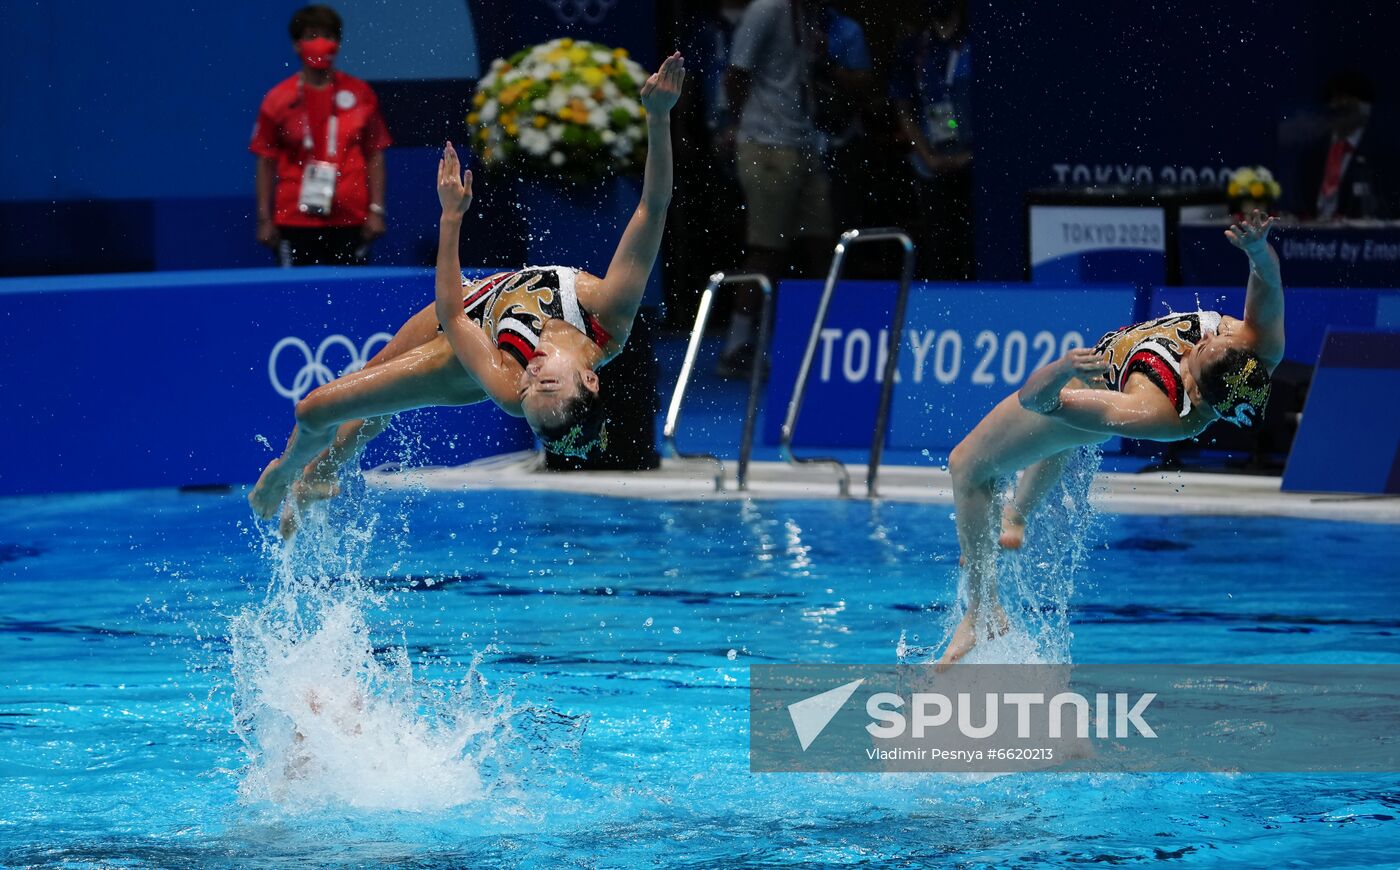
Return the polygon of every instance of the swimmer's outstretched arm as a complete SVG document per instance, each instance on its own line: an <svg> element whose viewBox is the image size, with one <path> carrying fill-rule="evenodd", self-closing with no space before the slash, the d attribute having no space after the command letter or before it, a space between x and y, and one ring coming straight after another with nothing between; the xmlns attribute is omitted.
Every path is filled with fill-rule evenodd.
<svg viewBox="0 0 1400 870"><path fill-rule="evenodd" d="M678 51L669 56L641 88L641 102L647 113L648 148L641 199L624 232L593 304L603 326L623 344L634 320L659 250L673 187L673 159L669 113L679 99L685 75L684 60Z"/></svg>
<svg viewBox="0 0 1400 870"><path fill-rule="evenodd" d="M457 153L449 141L438 166L437 188L442 211L438 254L435 272L435 312L446 337L460 363L504 411L515 416L521 415L517 386L519 374L507 366L501 352L480 327L466 316L462 302L462 277L458 252L462 220L472 201L472 174L469 169L463 174Z"/></svg>
<svg viewBox="0 0 1400 870"><path fill-rule="evenodd" d="M1127 394L1110 390L1068 386L1073 378L1086 379L1102 375L1107 365L1103 357L1086 348L1078 348L1033 372L1018 392L1018 400L1025 409L1057 419L1075 428L1108 437L1123 436L1154 440L1177 440L1185 434L1175 409L1165 398L1149 393Z"/></svg>
<svg viewBox="0 0 1400 870"><path fill-rule="evenodd" d="M1245 252L1250 260L1250 269L1244 315L1245 324L1255 335L1254 352L1267 363L1271 373L1282 359L1285 347L1284 326L1284 297L1278 256L1268 242L1268 233L1277 220L1273 216L1266 219L1257 208L1250 217L1231 226L1225 233L1231 244Z"/></svg>

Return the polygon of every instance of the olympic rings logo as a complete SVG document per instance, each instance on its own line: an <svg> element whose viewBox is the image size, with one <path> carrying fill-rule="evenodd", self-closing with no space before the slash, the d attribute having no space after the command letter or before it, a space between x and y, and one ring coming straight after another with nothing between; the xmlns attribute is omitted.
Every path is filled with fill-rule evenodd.
<svg viewBox="0 0 1400 870"><path fill-rule="evenodd" d="M274 345L268 360L268 372L271 384L278 394L295 402L299 401L314 388L327 383L339 376L360 370L372 356L372 351L377 344L387 344L394 336L383 332L377 332L368 338L363 345L357 347L353 341L343 335L332 335L325 338L313 353L309 345L300 338L290 336L283 338ZM304 361L288 387L278 375L278 363L281 353L290 347L300 352ZM343 348L351 360L339 373L335 373L325 362L326 353L333 347Z"/></svg>
<svg viewBox="0 0 1400 870"><path fill-rule="evenodd" d="M557 18L561 23L570 24L581 22L589 24L600 24L616 4L618 0L543 0L544 3L552 8Z"/></svg>

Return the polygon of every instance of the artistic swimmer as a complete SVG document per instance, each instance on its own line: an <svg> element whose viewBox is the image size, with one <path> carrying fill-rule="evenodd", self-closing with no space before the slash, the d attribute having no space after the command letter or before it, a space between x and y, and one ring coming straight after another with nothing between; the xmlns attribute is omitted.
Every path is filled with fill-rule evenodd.
<svg viewBox="0 0 1400 870"><path fill-rule="evenodd" d="M1267 240L1275 219L1256 212L1224 231L1228 241L1247 255L1250 266L1243 320L1209 311L1174 314L1106 333L1092 349L1079 348L1033 372L1018 392L1002 400L952 451L948 463L953 482L957 531L967 583L967 610L938 663L943 667L965 656L981 638L994 638L1008 630L1008 620L998 601L995 568L997 544L1010 550L1022 546L1028 518L1059 479L1074 451L1119 436L1160 441L1192 439L1218 418L1244 428L1261 418L1270 392L1270 378L1284 354L1284 301L1278 257ZM1024 469L1014 495L997 517L997 482Z"/></svg>
<svg viewBox="0 0 1400 870"><path fill-rule="evenodd" d="M531 267L468 283L461 274L458 251L461 223L472 201L472 172L462 172L458 156L449 142L438 166L437 189L442 210L434 303L414 314L363 368L317 388L295 405L296 424L283 454L266 465L248 500L260 518L271 519L286 499L282 527L285 536L295 529L298 509L310 502L331 497L338 491L338 469L351 460L402 411L429 406L462 406L490 399L509 414L524 417L549 450L568 456L590 456L606 449L607 434L596 369L613 359L625 345L659 250L673 187L673 160L669 114L679 98L685 75L684 58L676 51L643 83L639 99L647 114L648 146L641 197L603 278L570 267Z"/></svg>

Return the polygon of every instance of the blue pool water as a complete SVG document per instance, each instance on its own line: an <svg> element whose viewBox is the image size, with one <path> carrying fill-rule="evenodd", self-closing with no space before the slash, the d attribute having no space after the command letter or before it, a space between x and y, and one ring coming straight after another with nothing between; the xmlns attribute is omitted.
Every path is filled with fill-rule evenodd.
<svg viewBox="0 0 1400 870"><path fill-rule="evenodd" d="M834 864L1001 866L1169 861L1184 865L1375 866L1400 848L1400 776L1013 774L979 782L936 775L762 775L748 772L747 665L776 662L893 662L897 643L937 645L955 582L956 550L949 506L850 502L648 502L524 493L358 493L337 510L335 532L310 531L290 559L252 524L242 495L158 492L0 500L0 864L8 866L557 866ZM1393 527L1288 520L1111 516L1097 522L1075 581L1069 649L1077 662L1400 662L1399 543Z"/></svg>

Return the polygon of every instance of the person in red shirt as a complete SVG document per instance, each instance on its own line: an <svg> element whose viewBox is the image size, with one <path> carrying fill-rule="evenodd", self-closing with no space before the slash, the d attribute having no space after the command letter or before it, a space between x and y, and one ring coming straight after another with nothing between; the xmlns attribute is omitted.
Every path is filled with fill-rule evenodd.
<svg viewBox="0 0 1400 870"><path fill-rule="evenodd" d="M249 148L256 156L257 242L275 250L280 266L360 264L366 262L369 245L386 231L384 150L392 143L373 91L365 82L332 67L343 29L339 15L328 6L312 5L295 12L289 28L295 51L302 60L302 70L274 86L263 99Z"/></svg>

